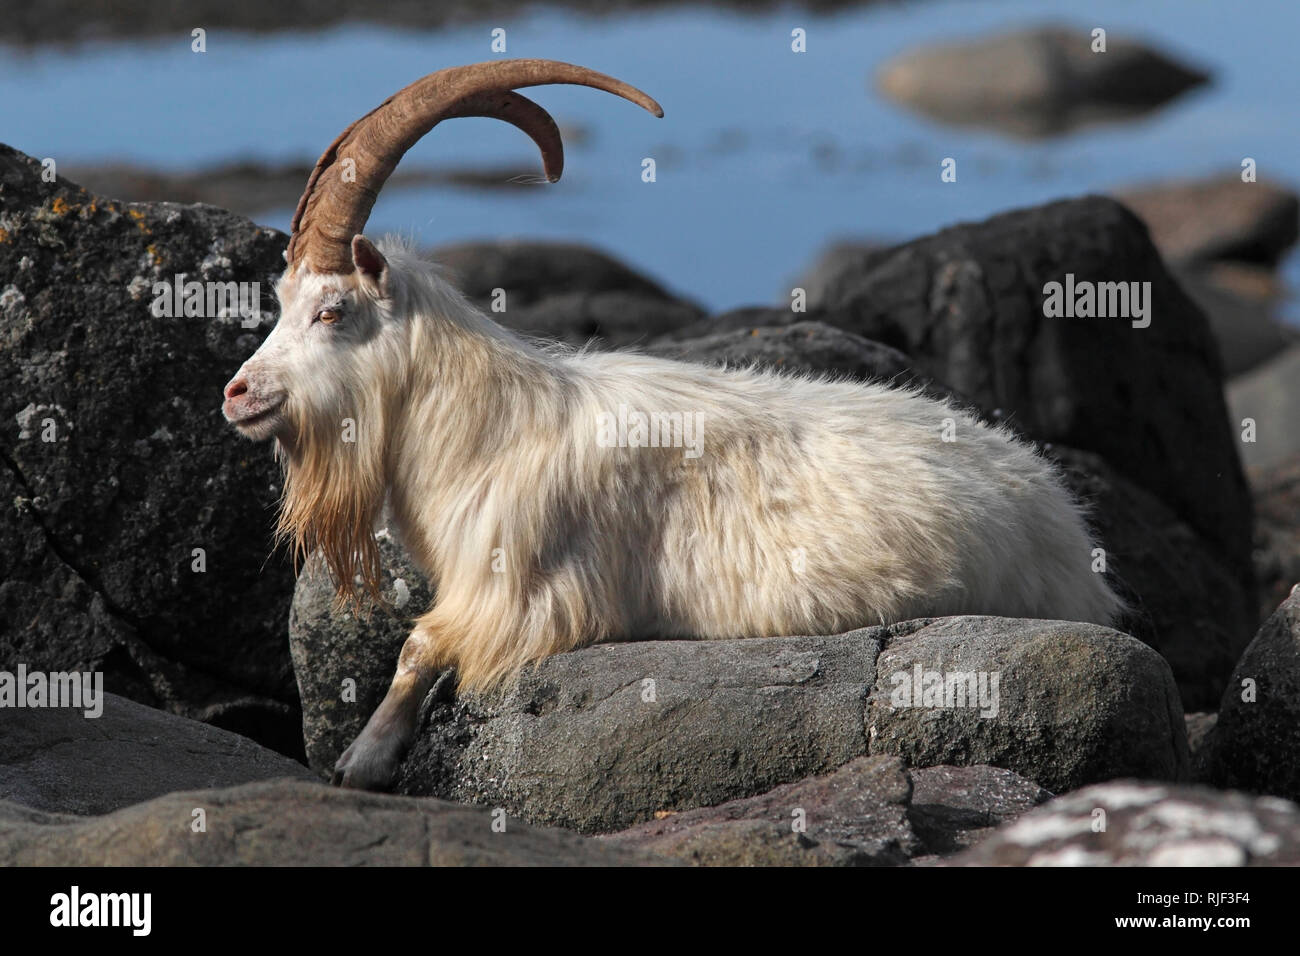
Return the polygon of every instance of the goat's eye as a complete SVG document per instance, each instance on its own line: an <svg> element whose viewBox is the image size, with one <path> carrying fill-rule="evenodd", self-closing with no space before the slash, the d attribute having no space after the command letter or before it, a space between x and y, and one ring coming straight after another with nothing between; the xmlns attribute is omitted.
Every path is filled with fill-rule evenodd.
<svg viewBox="0 0 1300 956"><path fill-rule="evenodd" d="M340 314L338 310L332 308L323 309L315 315L315 320L327 325L332 325L337 323L340 319Z"/></svg>

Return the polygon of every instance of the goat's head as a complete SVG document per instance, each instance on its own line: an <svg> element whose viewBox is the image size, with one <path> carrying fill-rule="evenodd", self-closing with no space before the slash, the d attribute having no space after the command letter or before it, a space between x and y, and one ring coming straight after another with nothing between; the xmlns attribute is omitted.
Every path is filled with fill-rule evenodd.
<svg viewBox="0 0 1300 956"><path fill-rule="evenodd" d="M355 377L376 366L364 354L384 349L387 327L402 319L392 308L393 280L383 254L361 234L378 193L406 151L444 118L487 117L505 120L529 135L540 148L547 180L557 182L563 170L563 146L557 125L545 110L513 90L545 84L578 84L614 93L662 117L662 108L646 94L616 79L585 68L555 61L523 59L449 68L428 75L401 90L344 131L321 156L298 203L285 256L288 266L276 289L282 310L276 328L225 387L224 417L254 441L275 437L290 448L312 417L338 421L337 412L345 398L368 384Z"/></svg>
<svg viewBox="0 0 1300 956"><path fill-rule="evenodd" d="M540 148L547 180L557 182L563 169L563 146L557 125L545 110L513 90L549 83L583 85L616 94L661 117L662 109L647 94L608 76L573 64L522 58L439 70L404 88L349 127L328 148L314 167L293 217L285 272L276 287L281 309L278 325L224 388L223 415L244 435L255 440L276 438L289 466L279 528L300 553L321 547L341 589L350 590L357 573L371 591L377 589L378 565L369 523L382 503L386 408L402 400L406 325L402 277L362 232L378 193L406 151L444 118L489 117L507 121L529 135ZM347 438L349 420L356 432Z"/></svg>

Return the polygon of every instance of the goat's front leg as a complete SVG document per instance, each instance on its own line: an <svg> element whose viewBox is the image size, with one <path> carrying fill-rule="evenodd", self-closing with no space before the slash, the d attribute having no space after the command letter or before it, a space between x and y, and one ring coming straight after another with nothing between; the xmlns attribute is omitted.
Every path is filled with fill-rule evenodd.
<svg viewBox="0 0 1300 956"><path fill-rule="evenodd" d="M420 705L441 668L449 665L439 630L422 623L415 628L403 645L395 675L385 697L354 742L347 748L336 763L332 779L333 784L356 789L383 790L391 787L401 761L413 742Z"/></svg>

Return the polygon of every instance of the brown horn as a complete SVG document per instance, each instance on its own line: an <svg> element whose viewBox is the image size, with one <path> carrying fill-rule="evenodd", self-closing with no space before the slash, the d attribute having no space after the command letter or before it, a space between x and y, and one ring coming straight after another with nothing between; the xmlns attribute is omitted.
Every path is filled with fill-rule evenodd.
<svg viewBox="0 0 1300 956"><path fill-rule="evenodd" d="M519 59L448 68L429 74L399 91L345 130L324 152L309 178L294 214L286 257L291 270L304 263L314 272L348 274L354 270L350 247L353 236L362 232L378 193L407 150L445 118L478 116L505 120L529 135L541 150L546 178L555 183L563 171L563 146L557 125L545 110L513 89L548 84L583 85L618 95L662 118L662 108L645 93L616 79L583 67L551 60ZM346 159L353 160L355 176L346 181L335 165Z"/></svg>

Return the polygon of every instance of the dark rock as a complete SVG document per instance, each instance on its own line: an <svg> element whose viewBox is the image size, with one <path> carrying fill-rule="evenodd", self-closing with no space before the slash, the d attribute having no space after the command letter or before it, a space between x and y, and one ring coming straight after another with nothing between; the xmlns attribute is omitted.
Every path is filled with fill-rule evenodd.
<svg viewBox="0 0 1300 956"><path fill-rule="evenodd" d="M867 272L850 272L828 283L822 320L894 347L911 357L917 372L943 383L986 410L1000 409L1028 437L1097 453L1128 479L1152 492L1222 555L1223 562L1247 589L1251 586L1250 499L1238 459L1239 441L1226 422L1221 361L1207 321L1168 273L1137 218L1112 200L1092 196L1004 214L978 224L957 226L897 248ZM1151 324L1137 329L1125 318L1046 318L1044 284L1064 281L1068 272L1079 282L1151 282Z"/></svg>
<svg viewBox="0 0 1300 956"><path fill-rule="evenodd" d="M0 453L5 508L0 513L0 668L104 671L108 689L151 705L234 727L283 752L300 752L298 703L283 629L294 580L288 561L268 556L280 475L268 449L241 441L219 413L221 388L275 318L271 282L281 268L285 236L208 206L121 205L94 196L63 179L44 184L39 163L0 145L0 365L0 418L10 423ZM262 327L244 329L238 316L154 318L152 284L182 273L193 279L261 283ZM192 571L195 548L205 549L206 572Z"/></svg>
<svg viewBox="0 0 1300 956"><path fill-rule="evenodd" d="M1280 465L1300 454L1300 429L1295 426L1296 411L1300 406L1300 344L1295 344L1282 353L1233 380L1226 391L1230 413L1229 427L1237 441L1242 459L1248 466L1266 468ZM1243 441L1246 418L1254 424L1254 441Z"/></svg>
<svg viewBox="0 0 1300 956"><path fill-rule="evenodd" d="M280 866L661 865L673 862L561 831L533 827L509 818L503 833L492 824L502 818L486 809L464 807L430 799L418 800L339 789L308 781L276 780L223 789L175 793L90 819L42 813L9 803L0 803L0 866ZM196 831L195 810L202 810L206 830Z"/></svg>
<svg viewBox="0 0 1300 956"><path fill-rule="evenodd" d="M290 645L303 706L302 730L308 761L317 772L328 778L342 752L353 741L384 696L395 671L400 648L410 632L412 620L433 605L433 589L386 530L378 534L385 605L364 607L361 611L335 606L335 582L318 554L305 564L295 591L289 626Z"/></svg>
<svg viewBox="0 0 1300 956"><path fill-rule="evenodd" d="M576 292L627 292L667 300L672 298L661 286L605 253L579 244L507 240L452 243L434 247L430 254L446 271L448 279L471 300L488 303L497 288L505 289L508 309L534 304L552 295Z"/></svg>
<svg viewBox="0 0 1300 956"><path fill-rule="evenodd" d="M1300 236L1300 198L1294 192L1263 182L1243 182L1238 172L1229 175L1198 180L1167 182L1122 190L1113 195L1142 219L1161 254L1169 261L1237 260L1275 265Z"/></svg>
<svg viewBox="0 0 1300 956"><path fill-rule="evenodd" d="M603 348L642 344L673 329L695 322L704 314L697 305L669 294L663 287L603 252L582 245L554 242L502 241L457 243L436 247L431 254L459 289L500 324L526 334L541 336L580 346L595 338ZM504 301L495 299L497 289L504 290Z"/></svg>
<svg viewBox="0 0 1300 956"><path fill-rule="evenodd" d="M1054 135L1091 122L1137 116L1208 80L1206 73L1179 63L1135 41L1108 34L1105 53L1093 52L1091 29L1044 26L978 40L928 46L899 55L883 65L877 76L877 87L891 99L945 123L991 127L1012 135L1030 137Z"/></svg>
<svg viewBox="0 0 1300 956"><path fill-rule="evenodd" d="M1300 586L1296 587L1261 629L1240 660L1225 692L1217 721L1205 745L1203 779L1217 786L1296 799L1300 797Z"/></svg>
<svg viewBox="0 0 1300 956"><path fill-rule="evenodd" d="M1217 721L1218 715L1213 712L1198 712L1185 714L1185 723L1188 740L1191 774L1192 781L1199 783L1205 780L1204 763L1208 739Z"/></svg>
<svg viewBox="0 0 1300 956"><path fill-rule="evenodd" d="M840 240L827 245L792 284L792 288L802 288L806 295L806 305L810 308L819 308L824 299L827 285L841 275L869 271L877 261L888 254L898 244L869 240Z"/></svg>
<svg viewBox="0 0 1300 956"><path fill-rule="evenodd" d="M103 814L174 791L229 786L280 777L310 778L310 772L301 765L236 734L161 711L106 693L100 717L83 717L83 711L65 708L25 708L4 711L0 746L0 798L43 811L77 814Z"/></svg>
<svg viewBox="0 0 1300 956"><path fill-rule="evenodd" d="M660 298L637 292L612 290L555 294L532 305L508 308L504 313L489 313L498 323L527 335L554 339L573 346L582 346L593 340L602 348L617 348L641 345L671 330L695 323L703 314L700 308L684 301Z"/></svg>
<svg viewBox="0 0 1300 956"><path fill-rule="evenodd" d="M897 350L822 322L805 321L776 327L758 327L675 341L662 341L645 349L648 354L714 366L739 367L758 366L791 373L805 373L888 383L903 387L912 386L923 387L933 398L953 397L950 391L914 373L909 358Z"/></svg>
<svg viewBox="0 0 1300 956"><path fill-rule="evenodd" d="M443 680L427 698L417 740L400 773L398 791L504 807L532 822L564 825L585 832L610 831L648 820L658 812L712 806L835 769L865 754L899 754L913 766L993 764L1063 789L1126 774L1173 780L1187 774L1187 754L1181 706L1166 663L1137 640L1091 625L990 618L960 617L865 629L831 637L760 638L706 642L671 641L601 645L548 658L496 696L452 698L450 680ZM925 669L999 672L1000 700L995 717L957 708L891 707L894 673L912 674L913 663Z"/></svg>
<svg viewBox="0 0 1300 956"><path fill-rule="evenodd" d="M1114 781L1059 797L1018 819L972 849L952 859L949 865L986 866L1273 866L1300 864L1300 806L1277 798L1261 798L1191 786L1165 786L1133 781Z"/></svg>
<svg viewBox="0 0 1300 956"><path fill-rule="evenodd" d="M1256 510L1255 557L1256 574L1260 584L1261 619L1267 619L1278 606L1284 602L1295 584L1300 581L1300 453L1273 467L1250 469L1251 482L1254 489Z"/></svg>
<svg viewBox="0 0 1300 956"><path fill-rule="evenodd" d="M867 716L871 754L896 753L911 767L988 764L1009 769L1057 793L1121 775L1184 781L1189 772L1183 710L1168 664L1149 648L1129 636L1096 625L983 617L954 617L895 627L876 662L876 676ZM911 691L926 673L984 675L989 693L977 706L944 705L941 687L935 705L918 706Z"/></svg>

